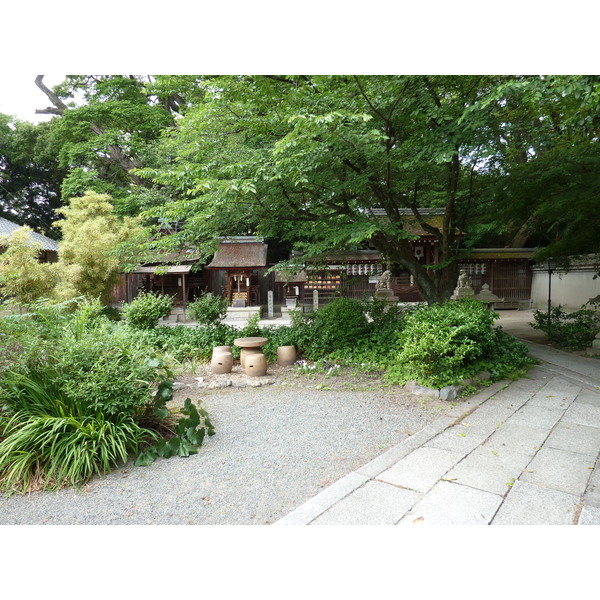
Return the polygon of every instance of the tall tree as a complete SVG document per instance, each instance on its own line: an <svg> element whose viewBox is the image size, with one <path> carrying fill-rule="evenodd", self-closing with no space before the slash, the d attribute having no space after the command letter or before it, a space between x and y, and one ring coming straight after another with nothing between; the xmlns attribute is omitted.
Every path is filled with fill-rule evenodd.
<svg viewBox="0 0 600 600"><path fill-rule="evenodd" d="M153 164L152 143L160 137L163 130L174 124L174 110L179 110L184 100L172 90L167 97L154 92L148 86L155 83L151 78L138 76L86 76L68 76L63 83L51 89L46 86L41 75L36 78L35 83L51 102L51 106L35 111L40 114L51 114L57 116L52 138L59 144L58 158L61 166L69 171L62 187L63 198L67 198L84 193L89 188L101 193L111 194L117 205L120 200L131 203L129 196L140 188L151 187L148 182L135 173L136 168ZM78 106L68 101L75 96L82 97L83 104Z"/></svg>
<svg viewBox="0 0 600 600"><path fill-rule="evenodd" d="M177 189L185 198L150 213L185 223L181 233L187 241L213 240L216 233L256 233L289 241L315 259L330 250L349 248L370 241L390 259L409 270L428 302L438 302L448 297L455 285L461 236L478 193L479 171L486 169L483 159L496 150L492 132L499 118L499 103L482 103L502 79L490 77L363 76L225 77L204 81L205 103L187 113L171 136L167 147L174 157L170 168L141 170L139 174ZM415 223L438 240L440 263L436 268L424 267L414 255L409 241ZM422 208L443 208L442 222L433 223ZM375 219L373 208L384 214Z"/></svg>
<svg viewBox="0 0 600 600"><path fill-rule="evenodd" d="M60 206L60 190L66 171L59 167L56 152L50 141L51 124L47 123L33 124L16 120L8 115L0 114L0 215L10 220L30 227L52 237L57 233L51 228L55 217L54 210Z"/></svg>
<svg viewBox="0 0 600 600"><path fill-rule="evenodd" d="M499 91L511 108L502 124L503 143L508 147L493 170L488 199L494 207L498 220L507 224L507 243L514 246L526 244L538 246L537 258L541 260L551 256L568 262L568 257L579 254L600 252L600 76L547 76L514 82Z"/></svg>

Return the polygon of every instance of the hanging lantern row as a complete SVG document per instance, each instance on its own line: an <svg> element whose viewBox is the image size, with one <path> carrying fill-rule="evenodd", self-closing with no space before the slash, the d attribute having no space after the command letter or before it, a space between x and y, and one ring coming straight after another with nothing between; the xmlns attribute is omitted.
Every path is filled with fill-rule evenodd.
<svg viewBox="0 0 600 600"><path fill-rule="evenodd" d="M358 263L360 264L351 264L347 265L347 275L355 276L362 275L381 275L382 271L382 265L370 263L371 264Z"/></svg>
<svg viewBox="0 0 600 600"><path fill-rule="evenodd" d="M486 274L488 267L487 263L460 263L459 268L466 271L470 275L482 275Z"/></svg>

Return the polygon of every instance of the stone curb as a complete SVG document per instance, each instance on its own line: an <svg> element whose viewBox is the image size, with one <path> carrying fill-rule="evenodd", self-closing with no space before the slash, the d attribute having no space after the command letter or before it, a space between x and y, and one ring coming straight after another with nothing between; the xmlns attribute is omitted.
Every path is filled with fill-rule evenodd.
<svg viewBox="0 0 600 600"><path fill-rule="evenodd" d="M450 414L442 416L413 435L404 440L373 460L347 475L316 495L287 515L272 524L275 525L307 525L335 504L415 450L446 429L452 426L461 420L508 383L507 380L502 380L479 392L450 411Z"/></svg>

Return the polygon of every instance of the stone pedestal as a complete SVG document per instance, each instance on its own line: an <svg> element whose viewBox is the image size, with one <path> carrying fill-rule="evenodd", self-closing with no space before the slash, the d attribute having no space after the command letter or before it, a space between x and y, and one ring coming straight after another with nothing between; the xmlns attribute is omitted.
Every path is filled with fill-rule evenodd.
<svg viewBox="0 0 600 600"><path fill-rule="evenodd" d="M294 346L281 346L277 348L277 364L280 366L289 366L293 364L296 360L296 350Z"/></svg>
<svg viewBox="0 0 600 600"><path fill-rule="evenodd" d="M503 302L504 298L503 300L491 292L488 284L483 284L483 285L479 293L473 296L472 295L473 299L481 301L488 305L489 308L493 308L494 304L497 302ZM469 288L457 288L458 290L465 289L471 289Z"/></svg>
<svg viewBox="0 0 600 600"><path fill-rule="evenodd" d="M390 303L395 303L399 301L399 298L395 296L392 289L380 288L382 289L376 289L374 296L377 300L381 300L386 301Z"/></svg>
<svg viewBox="0 0 600 600"><path fill-rule="evenodd" d="M214 352L211 362L211 369L212 373L216 374L220 374L229 373L232 371L233 361L232 352L224 352Z"/></svg>
<svg viewBox="0 0 600 600"><path fill-rule="evenodd" d="M595 337L595 338L592 342L592 346L586 349L586 354L590 356L600 356L600 332L598 332Z"/></svg>
<svg viewBox="0 0 600 600"><path fill-rule="evenodd" d="M470 287L456 287L450 299L453 300L466 299L464 298L472 299L474 296L474 290Z"/></svg>

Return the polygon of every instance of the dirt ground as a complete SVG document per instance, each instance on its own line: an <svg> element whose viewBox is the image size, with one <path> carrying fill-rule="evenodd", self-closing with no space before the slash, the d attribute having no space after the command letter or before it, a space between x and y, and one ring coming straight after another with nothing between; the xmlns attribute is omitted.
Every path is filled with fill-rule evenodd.
<svg viewBox="0 0 600 600"><path fill-rule="evenodd" d="M247 376L237 360L230 374L213 374L210 369L210 363L201 363L196 366L194 374L187 372L179 375L176 380L174 397L172 406L182 405L186 397L201 398L206 391L239 388L255 388L264 386L282 388L322 391L373 392L393 399L412 399L424 408L436 410L447 408L447 402L420 396L413 396L397 385L392 386L382 381L383 372L361 373L349 368L335 370L331 375L324 372L303 373L293 366L282 367L274 363L268 365L267 375L260 377Z"/></svg>

